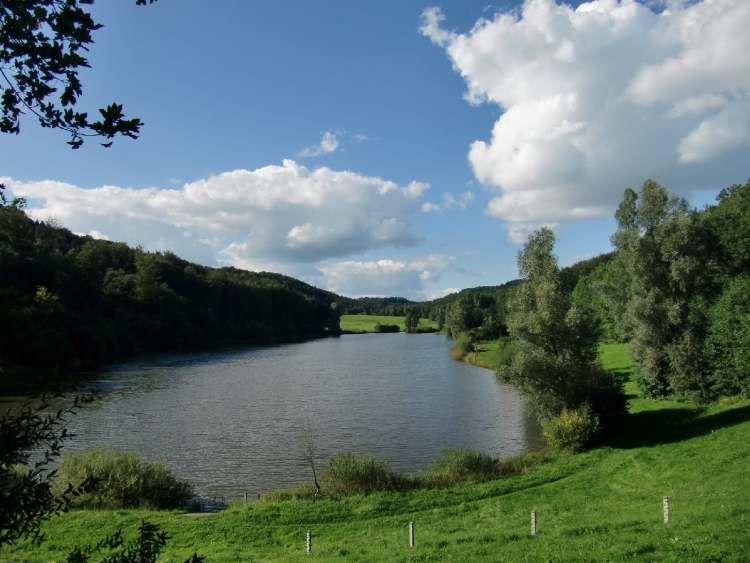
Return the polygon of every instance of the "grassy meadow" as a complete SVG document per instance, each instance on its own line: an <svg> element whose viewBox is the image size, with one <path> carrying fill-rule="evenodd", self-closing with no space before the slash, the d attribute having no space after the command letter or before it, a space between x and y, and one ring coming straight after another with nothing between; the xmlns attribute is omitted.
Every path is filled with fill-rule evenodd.
<svg viewBox="0 0 750 563"><path fill-rule="evenodd" d="M442 561L747 561L750 540L750 402L727 400L705 409L683 403L640 398L633 383L627 385L632 416L627 430L611 444L582 454L562 454L524 474L491 481L439 489L310 501L254 502L247 506L237 504L221 514L198 516L156 511L77 511L55 518L44 526L48 540L37 548L26 542L0 552L1 561L62 561L73 545L92 544L122 526L130 538L142 517L161 525L171 537L160 561L182 561L196 550L210 561ZM628 376L632 365L623 345L602 345L600 354L606 367ZM662 523L662 496L671 498L671 519L668 527ZM305 557L305 531L313 532L313 556ZM408 521L415 521L416 547L408 548ZM530 536L530 511L538 512L538 535Z"/></svg>
<svg viewBox="0 0 750 563"><path fill-rule="evenodd" d="M340 319L340 326L342 331L360 333L371 333L375 332L375 325L379 324L384 325L398 325L401 331L405 331L405 316L370 315L358 314L356 315L342 315ZM437 329L437 323L431 319L421 318L419 325L422 328L432 328Z"/></svg>

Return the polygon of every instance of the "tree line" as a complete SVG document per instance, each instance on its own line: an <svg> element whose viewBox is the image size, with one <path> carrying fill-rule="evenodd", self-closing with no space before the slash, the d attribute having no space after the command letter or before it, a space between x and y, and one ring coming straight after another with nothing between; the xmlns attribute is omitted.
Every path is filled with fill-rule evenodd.
<svg viewBox="0 0 750 563"><path fill-rule="evenodd" d="M79 236L66 229L30 219L23 210L23 202L3 202L0 213L0 323L6 330L0 342L0 365L63 369L86 368L137 354L239 343L260 343L339 333L339 314L335 304L337 296L281 274L247 272L230 267L209 268L183 260L170 252L149 252L120 243Z"/></svg>
<svg viewBox="0 0 750 563"><path fill-rule="evenodd" d="M699 210L650 179L638 191L627 189L615 215L619 227L612 236L614 251L561 269L554 254L554 234L547 228L532 233L517 260L522 278L501 286L470 289L438 300L412 306L434 321L465 350L478 340L503 338L503 353L499 355L498 374L527 393L549 433L548 442L572 433L570 426L581 425L579 435L591 436L617 426L616 419L626 411L621 382L601 370L596 356L599 342L627 342L635 360L637 381L642 392L651 398L672 397L708 403L724 395L750 394L750 182L722 189L715 203Z"/></svg>

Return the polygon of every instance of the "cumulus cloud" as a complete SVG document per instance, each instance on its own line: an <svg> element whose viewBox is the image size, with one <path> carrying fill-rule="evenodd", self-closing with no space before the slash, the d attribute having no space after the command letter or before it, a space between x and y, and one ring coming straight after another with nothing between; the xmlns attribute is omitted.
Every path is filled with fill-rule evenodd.
<svg viewBox="0 0 750 563"><path fill-rule="evenodd" d="M437 7L422 13L420 32L444 50L467 85L466 99L473 104L492 103L503 111L493 126L490 139L472 142L468 158L478 180L499 190L486 212L507 222L512 237L518 239L535 226L608 215L613 211L625 187L636 186L651 176L674 190L716 189L747 177L747 153L750 146L750 23L750 3L746 0L710 0L666 2L662 11L632 0L593 0L574 8L554 0L527 0L519 11L496 14L493 19L481 19L465 34L443 28L445 17Z"/></svg>
<svg viewBox="0 0 750 563"><path fill-rule="evenodd" d="M347 295L358 296L406 296L419 299L425 299L435 284L439 282L441 275L453 266L454 261L452 257L441 255L429 255L422 258L411 260L401 260L385 259L369 261L341 261L319 266L327 287L333 291Z"/></svg>
<svg viewBox="0 0 750 563"><path fill-rule="evenodd" d="M299 154L300 157L313 157L333 153L339 148L339 141L337 135L331 132L327 131L324 132L320 141L317 145L312 145L305 148Z"/></svg>
<svg viewBox="0 0 750 563"><path fill-rule="evenodd" d="M150 249L169 249L187 258L208 264L227 263L250 269L272 269L289 272L297 265L350 256L377 249L414 246L420 240L410 222L412 216L419 213L428 184L415 182L402 186L380 178L364 176L351 171L337 171L324 167L312 170L286 159L282 165L268 166L254 170L235 170L186 184L179 188L136 188L109 186L86 189L57 181L22 182L7 178L0 178L15 195L28 198L31 204L28 213L35 219L56 221L76 232L142 245Z"/></svg>

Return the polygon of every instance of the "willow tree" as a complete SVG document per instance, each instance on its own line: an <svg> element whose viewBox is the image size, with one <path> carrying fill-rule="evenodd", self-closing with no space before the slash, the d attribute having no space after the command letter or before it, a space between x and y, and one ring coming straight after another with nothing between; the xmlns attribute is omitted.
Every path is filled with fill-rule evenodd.
<svg viewBox="0 0 750 563"><path fill-rule="evenodd" d="M601 369L597 355L599 328L593 311L572 302L569 294L563 290L557 259L553 253L555 239L551 229L543 228L531 234L518 257L518 267L523 280L511 299L508 317L508 330L513 342L514 353L510 362L498 370L501 377L519 388L525 393L543 421L558 415L562 410L576 408L588 403L601 418L604 426L608 425L609 417L621 414L624 410L624 401L619 385Z"/></svg>

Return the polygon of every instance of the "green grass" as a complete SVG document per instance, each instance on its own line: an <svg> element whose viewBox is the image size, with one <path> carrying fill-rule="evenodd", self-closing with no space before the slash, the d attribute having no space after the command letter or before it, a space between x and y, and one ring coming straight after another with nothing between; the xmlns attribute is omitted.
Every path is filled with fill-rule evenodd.
<svg viewBox="0 0 750 563"><path fill-rule="evenodd" d="M96 542L104 534L124 526L131 535L140 518L146 517L164 527L171 537L162 561L181 561L196 549L211 561L355 561L708 561L747 561L750 541L750 401L726 401L703 410L686 403L646 400L635 395L635 386L628 386L632 416L626 430L607 447L576 455L562 455L521 475L483 483L404 493L380 493L337 500L261 502L235 507L221 514L197 518L169 512L118 511L77 511L54 519L44 527L49 540L36 549L27 542L0 552L0 560L60 561L72 545ZM600 352L605 366L629 375L632 368L623 345L603 345ZM672 519L668 528L662 522L662 495L670 495ZM304 534L309 528L313 533L313 557L304 556ZM416 548L408 548L407 527L410 520L415 522ZM539 535L529 535L530 511L538 513Z"/></svg>
<svg viewBox="0 0 750 563"><path fill-rule="evenodd" d="M471 364L489 369L495 369L498 364L498 354L501 344L501 340L485 340L479 341L474 344L475 351L466 355L463 360Z"/></svg>
<svg viewBox="0 0 750 563"><path fill-rule="evenodd" d="M340 321L340 326L343 331L369 333L375 332L375 325L378 324L398 325L401 331L405 331L405 317L401 316L369 315L342 315ZM437 323L429 319L421 318L419 327L437 329Z"/></svg>

